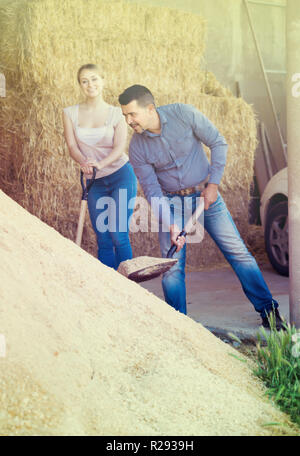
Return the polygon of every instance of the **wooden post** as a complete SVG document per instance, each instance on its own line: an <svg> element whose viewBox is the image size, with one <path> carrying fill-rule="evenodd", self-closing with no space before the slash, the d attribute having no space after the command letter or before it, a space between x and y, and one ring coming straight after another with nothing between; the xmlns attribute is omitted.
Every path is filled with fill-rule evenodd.
<svg viewBox="0 0 300 456"><path fill-rule="evenodd" d="M300 329L300 178L300 86L300 15L299 0L287 0L286 31L287 29L287 134L288 156L288 178L289 182L288 189L289 211L289 259L290 281L290 322Z"/></svg>

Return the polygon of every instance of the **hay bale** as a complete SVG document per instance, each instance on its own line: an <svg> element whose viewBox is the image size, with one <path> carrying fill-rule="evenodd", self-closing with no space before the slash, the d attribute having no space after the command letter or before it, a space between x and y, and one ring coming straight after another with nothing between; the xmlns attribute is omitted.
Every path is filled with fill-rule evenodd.
<svg viewBox="0 0 300 456"><path fill-rule="evenodd" d="M260 381L253 376L250 363L240 362L241 355L190 318L176 311L160 299L101 263L22 208L0 191L0 245L2 285L0 289L1 334L5 337L7 349L6 357L0 357L0 435L130 435L292 435L297 433L286 415L280 412L264 395L265 389ZM276 426L266 426L271 422L281 423Z"/></svg>
<svg viewBox="0 0 300 456"><path fill-rule="evenodd" d="M186 68L190 59L194 68L200 68L200 61L204 46L205 21L199 16L162 8L153 8L119 2L104 2L97 0L90 0L88 9L84 0L76 1L76 9L72 1L61 2L57 0L7 2L2 0L0 4L0 12L2 33L0 47L1 71L5 73L8 87L12 93L13 101L8 97L2 100L0 116L1 134L0 154L2 171L1 187L30 211L73 240L76 229L80 196L78 168L69 157L63 135L61 116L63 107L76 103L80 97L76 76L77 68L88 61L98 62L103 69L108 82L105 97L111 104L117 104L117 95L128 85L140 79L151 85L160 92L166 91L165 83L169 85L166 93L174 92L181 69ZM84 247L95 253L95 239L89 223L84 233L83 242ZM189 72L181 82L195 87L197 73ZM153 67L156 75L160 72L166 79L153 77ZM18 193L15 187L11 182L18 182Z"/></svg>
<svg viewBox="0 0 300 456"><path fill-rule="evenodd" d="M106 80L105 99L116 106L118 95L128 86L135 83L142 83L151 89L156 98L158 105L175 102L191 103L203 110L220 129L230 143L233 152L244 157L239 162L247 177L235 172L231 182L236 190L235 210L240 206L238 216L244 224L248 197L248 177L254 144L248 141L255 133L252 110L241 100L236 100L228 90L220 85L212 73L201 71L201 59L204 51L205 37L205 21L201 16L171 9L130 4L123 1L104 2L99 0L90 0L88 9L85 0L77 0L75 9L73 1L46 0L12 1L0 0L0 25L3 32L0 39L0 71L6 75L8 97L1 99L0 107L0 147L1 187L24 207L70 239L75 239L81 192L78 166L70 159L63 135L62 118L62 108L77 103L81 97L76 79L76 73L79 66L90 61L101 65ZM159 255L156 235L152 233L137 233L131 236L135 255ZM88 219L83 234L83 248L95 255L97 250L94 232ZM250 127L246 129L240 125L239 115L244 120L247 116ZM237 168L228 165L228 173ZM198 257L191 262L203 263ZM211 94L209 98L202 97L204 93ZM206 254L206 263L211 260Z"/></svg>

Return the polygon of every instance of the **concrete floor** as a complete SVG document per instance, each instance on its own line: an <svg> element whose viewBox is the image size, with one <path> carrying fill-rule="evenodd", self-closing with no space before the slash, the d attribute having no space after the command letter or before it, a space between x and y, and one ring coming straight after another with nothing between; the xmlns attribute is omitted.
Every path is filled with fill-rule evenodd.
<svg viewBox="0 0 300 456"><path fill-rule="evenodd" d="M189 272L186 274L187 294L187 313L189 317L202 324L216 335L223 338L228 337L228 333L232 333L239 337L243 342L250 341L255 342L261 323L260 315L255 311L253 306L244 294L239 281L230 267L223 267L222 269L208 270L210 271ZM289 278L281 276L274 271L270 265L266 264L260 266L266 282L273 296L278 302L280 306L280 312L287 321L289 321ZM164 300L161 284L161 277L149 281L141 283L142 286L157 296Z"/></svg>

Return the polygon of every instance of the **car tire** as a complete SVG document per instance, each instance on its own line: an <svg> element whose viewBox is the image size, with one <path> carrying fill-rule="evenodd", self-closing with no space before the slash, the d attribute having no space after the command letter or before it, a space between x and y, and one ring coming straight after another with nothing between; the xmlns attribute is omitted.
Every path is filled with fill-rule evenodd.
<svg viewBox="0 0 300 456"><path fill-rule="evenodd" d="M289 262L288 239L288 201L283 201L276 204L268 211L265 229L265 242L267 255L273 267L280 275L289 276Z"/></svg>

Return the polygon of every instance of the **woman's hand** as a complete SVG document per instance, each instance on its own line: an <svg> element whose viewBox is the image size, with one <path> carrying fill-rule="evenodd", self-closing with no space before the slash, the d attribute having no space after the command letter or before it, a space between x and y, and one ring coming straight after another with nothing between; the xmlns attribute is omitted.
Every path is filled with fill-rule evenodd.
<svg viewBox="0 0 300 456"><path fill-rule="evenodd" d="M84 174L93 174L93 169L94 167L98 170L102 169L101 168L100 163L95 160L86 160L86 161L80 164L82 170Z"/></svg>
<svg viewBox="0 0 300 456"><path fill-rule="evenodd" d="M88 161L87 159L87 165L91 167L91 168L95 167L97 170L101 170L102 168L101 163L95 160L93 160L89 159ZM93 173L93 170L92 171Z"/></svg>
<svg viewBox="0 0 300 456"><path fill-rule="evenodd" d="M92 174L93 172L93 168L90 166L89 166L85 163L80 165L81 169L81 171L85 174Z"/></svg>

